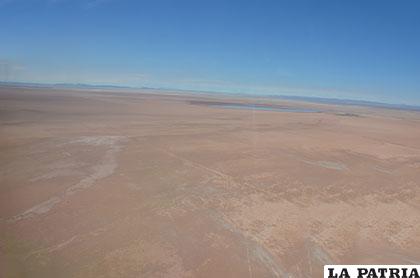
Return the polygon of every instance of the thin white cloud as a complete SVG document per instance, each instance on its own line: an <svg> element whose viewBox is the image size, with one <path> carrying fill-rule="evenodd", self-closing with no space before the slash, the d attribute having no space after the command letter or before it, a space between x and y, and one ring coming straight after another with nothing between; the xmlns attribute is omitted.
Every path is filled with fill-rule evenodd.
<svg viewBox="0 0 420 278"><path fill-rule="evenodd" d="M5 59L0 59L0 81L10 81L19 78L25 70L26 68L22 64L12 61Z"/></svg>

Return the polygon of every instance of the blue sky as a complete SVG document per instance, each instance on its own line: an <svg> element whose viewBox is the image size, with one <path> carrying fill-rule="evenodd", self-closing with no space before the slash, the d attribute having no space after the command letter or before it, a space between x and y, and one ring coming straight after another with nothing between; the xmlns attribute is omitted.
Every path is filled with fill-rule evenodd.
<svg viewBox="0 0 420 278"><path fill-rule="evenodd" d="M346 98L380 101L393 103L420 104L420 0L397 1L352 0L346 1L291 1L221 1L217 0L173 1L154 0L146 1L112 0L0 0L0 81L94 83L139 86L166 87L199 90Z"/></svg>

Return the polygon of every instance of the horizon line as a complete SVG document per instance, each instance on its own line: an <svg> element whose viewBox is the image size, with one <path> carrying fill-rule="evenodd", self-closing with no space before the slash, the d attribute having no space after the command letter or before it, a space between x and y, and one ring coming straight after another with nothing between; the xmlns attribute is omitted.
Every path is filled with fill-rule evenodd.
<svg viewBox="0 0 420 278"><path fill-rule="evenodd" d="M41 87L46 87L48 88L55 87L79 89L83 88L87 89L100 88L109 88L131 89L136 90L143 89L169 91L175 91L195 93L220 94L252 97L261 98L265 97L270 98L278 98L290 100L305 101L305 102L325 104L348 105L372 107L393 109L415 111L420 111L420 104L411 104L390 102L366 100L367 99L349 98L329 97L296 95L274 94L268 93L264 94L245 92L213 91L203 90L185 89L169 87L160 87L138 86L108 84L88 83L70 83L62 82L54 83L34 82L12 81L0 81L0 85L13 86L20 86L24 87L26 86Z"/></svg>

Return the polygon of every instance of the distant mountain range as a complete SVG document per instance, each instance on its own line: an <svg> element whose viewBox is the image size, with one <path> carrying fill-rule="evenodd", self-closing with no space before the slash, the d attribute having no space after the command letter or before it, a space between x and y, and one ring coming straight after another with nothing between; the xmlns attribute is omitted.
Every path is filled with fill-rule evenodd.
<svg viewBox="0 0 420 278"><path fill-rule="evenodd" d="M354 106L361 106L372 107L392 109L397 109L415 111L420 111L420 106L401 104L392 104L379 102L359 100L345 99L328 98L316 97L292 96L286 96L270 95L269 98L276 98L288 100L304 101L309 102L325 104L349 105Z"/></svg>
<svg viewBox="0 0 420 278"><path fill-rule="evenodd" d="M30 87L53 88L63 88L82 89L109 88L130 89L128 88L135 89L135 88L127 86L125 86L96 84L74 83L57 83L53 84L43 83L18 82L17 82L0 82L0 85L5 86L9 86Z"/></svg>
<svg viewBox="0 0 420 278"><path fill-rule="evenodd" d="M354 106L374 107L378 108L395 109L413 111L420 111L420 106L401 104L394 104L379 102L359 100L315 97L295 96L285 95L275 95L269 94L265 95L255 94L248 94L221 92L213 92L201 91L187 90L172 88L135 87L114 85L98 84L72 83L57 83L53 84L41 83L17 82L0 82L0 86L27 87L50 88L86 89L133 89L131 90L140 89L158 90L169 91L167 90L201 94L209 94L214 93L226 95L244 96L248 97L265 98L279 99L300 101L325 104L347 105Z"/></svg>

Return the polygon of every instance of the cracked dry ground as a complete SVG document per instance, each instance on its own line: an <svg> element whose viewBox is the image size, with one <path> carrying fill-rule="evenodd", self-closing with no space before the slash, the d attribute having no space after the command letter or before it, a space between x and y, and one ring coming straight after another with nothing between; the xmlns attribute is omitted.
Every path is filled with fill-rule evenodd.
<svg viewBox="0 0 420 278"><path fill-rule="evenodd" d="M420 264L420 114L416 112L278 102L285 105L312 107L325 111L321 113L297 113L224 109L205 105L193 105L192 100L202 103L212 98L204 96L161 95L152 93L73 91L42 89L0 88L0 171L0 277L321 277L323 265L335 263L352 264ZM247 102L251 99L225 99L224 101Z"/></svg>

